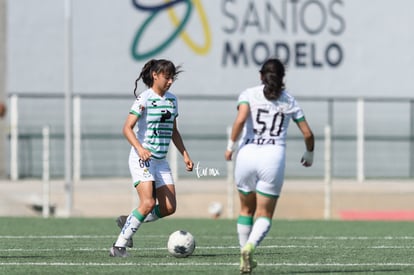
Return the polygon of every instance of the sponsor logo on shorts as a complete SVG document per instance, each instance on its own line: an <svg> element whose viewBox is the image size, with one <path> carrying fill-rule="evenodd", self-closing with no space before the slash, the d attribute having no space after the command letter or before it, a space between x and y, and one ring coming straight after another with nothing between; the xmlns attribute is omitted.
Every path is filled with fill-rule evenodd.
<svg viewBox="0 0 414 275"><path fill-rule="evenodd" d="M150 178L151 176L151 175L148 169L146 167L143 171L143 177L146 178Z"/></svg>

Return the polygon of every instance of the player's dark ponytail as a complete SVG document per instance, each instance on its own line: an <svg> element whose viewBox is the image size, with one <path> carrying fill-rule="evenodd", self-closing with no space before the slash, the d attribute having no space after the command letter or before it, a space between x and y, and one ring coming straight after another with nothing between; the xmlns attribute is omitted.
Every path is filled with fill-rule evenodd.
<svg viewBox="0 0 414 275"><path fill-rule="evenodd" d="M285 68L282 62L279 59L273 58L267 60L262 66L261 70L260 70L262 82L264 85L264 96L269 100L275 100L279 98L283 90L285 89L285 85L283 81L285 74Z"/></svg>
<svg viewBox="0 0 414 275"><path fill-rule="evenodd" d="M145 85L149 88L153 86L153 82L154 82L152 74L153 72L166 74L166 76L171 77L175 79L177 75L181 72L180 67L180 66L175 67L175 66L171 61L163 59L158 60L154 59L151 59L144 65L138 78L136 79L135 84L134 93L135 97L137 97L137 93L136 93L138 85L139 80L142 79Z"/></svg>
<svg viewBox="0 0 414 275"><path fill-rule="evenodd" d="M136 98L137 96L136 91L137 89L139 80L142 79L144 83L145 83L147 87L151 87L153 83L153 81L151 73L151 69L157 61L158 60L152 59L151 59L144 65L138 78L136 79L135 83L134 94Z"/></svg>

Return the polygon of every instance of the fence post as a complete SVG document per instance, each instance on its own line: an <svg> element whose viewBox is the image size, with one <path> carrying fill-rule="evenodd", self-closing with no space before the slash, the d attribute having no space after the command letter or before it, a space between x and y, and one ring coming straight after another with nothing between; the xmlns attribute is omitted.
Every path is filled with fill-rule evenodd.
<svg viewBox="0 0 414 275"><path fill-rule="evenodd" d="M72 99L73 80L72 39L72 0L65 0L64 3L64 66L64 81L65 103L64 139L65 161L65 184L66 206L66 215L70 217L73 207L73 195L74 191L73 176L73 158L72 123Z"/></svg>
<svg viewBox="0 0 414 275"><path fill-rule="evenodd" d="M409 118L410 124L410 129L409 146L410 150L409 161L409 176L411 179L414 175L414 148L413 144L414 138L414 120L413 122L414 116L414 100L410 100L410 120Z"/></svg>
<svg viewBox="0 0 414 275"><path fill-rule="evenodd" d="M357 147L357 153L356 151L357 157L357 162L356 160L357 166L357 181L359 182L363 182L365 178L364 171L364 117L364 99L362 98L358 98L357 103L357 112L356 116L357 122L356 121L357 129Z"/></svg>
<svg viewBox="0 0 414 275"><path fill-rule="evenodd" d="M50 133L49 126L44 126L42 130L43 148L43 158L42 156L43 170L42 176L43 182L43 199L42 214L44 218L48 218L50 215Z"/></svg>
<svg viewBox="0 0 414 275"><path fill-rule="evenodd" d="M325 128L325 154L324 158L325 164L325 169L324 202L324 218L327 219L331 219L331 203L332 175L332 143L331 128L328 124Z"/></svg>
<svg viewBox="0 0 414 275"><path fill-rule="evenodd" d="M10 145L11 149L10 156L10 176L12 181L16 181L19 177L19 173L18 169L19 165L18 158L18 113L18 96L16 95L12 95L10 99L10 139L11 137Z"/></svg>
<svg viewBox="0 0 414 275"><path fill-rule="evenodd" d="M78 182L81 178L81 100L79 95L78 95L74 97L73 106L73 178L75 182Z"/></svg>

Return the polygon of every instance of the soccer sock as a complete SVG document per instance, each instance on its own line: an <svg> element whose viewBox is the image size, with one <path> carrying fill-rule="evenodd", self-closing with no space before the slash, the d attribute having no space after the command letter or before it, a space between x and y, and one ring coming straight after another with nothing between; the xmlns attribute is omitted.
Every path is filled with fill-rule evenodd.
<svg viewBox="0 0 414 275"><path fill-rule="evenodd" d="M254 223L252 230L247 241L247 243L252 243L256 248L260 243L265 237L269 231L271 227L272 223L272 220L266 217L258 217Z"/></svg>
<svg viewBox="0 0 414 275"><path fill-rule="evenodd" d="M126 222L121 230L121 231L115 244L115 246L120 247L125 247L128 239L132 237L138 229L146 217L139 213L137 209L134 209L127 219Z"/></svg>
<svg viewBox="0 0 414 275"><path fill-rule="evenodd" d="M252 229L253 223L253 217L251 216L241 216L241 214L238 218L237 225L237 230L239 242L241 249L245 245L248 239L250 233Z"/></svg>
<svg viewBox="0 0 414 275"><path fill-rule="evenodd" d="M144 221L145 222L152 222L157 220L161 218L162 218L162 216L159 209L159 205L157 204L154 208L146 217Z"/></svg>

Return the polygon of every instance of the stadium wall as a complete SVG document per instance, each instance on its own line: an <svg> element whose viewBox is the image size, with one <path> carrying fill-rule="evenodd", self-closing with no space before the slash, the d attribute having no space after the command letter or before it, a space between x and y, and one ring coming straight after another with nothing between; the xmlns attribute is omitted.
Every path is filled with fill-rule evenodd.
<svg viewBox="0 0 414 275"><path fill-rule="evenodd" d="M411 12L414 2L409 0L324 0L280 1L256 0L174 1L166 5L164 1L112 0L66 0L71 4L72 28L72 43L67 45L72 52L73 94L84 96L83 105L82 132L84 136L83 174L87 176L127 176L126 154L127 146L119 133L125 115L133 100L132 90L138 73L145 62L151 58L168 58L183 66L184 72L172 88L179 97L192 99L182 101L181 115L183 132L192 139L188 145L195 148L202 142L206 151L195 149L203 167L221 168L209 155L221 151L227 126L231 124L237 94L247 87L258 84L258 67L269 56L277 55L286 61L288 66L287 87L299 99L312 97L325 98L321 104L311 100L302 104L318 138L317 148L322 148L323 127L332 119L338 139L336 143L336 175L340 177L355 176L355 105L352 100L358 97L380 99L373 104L367 104L367 132L373 140L368 146L367 164L373 176L406 177L411 175L410 152L412 144L411 97L413 86L411 75L414 66L412 48L414 37L406 28L413 23ZM6 88L8 96L20 95L19 106L21 177L40 177L40 131L45 124L52 125L52 176L61 177L63 169L63 98L65 78L65 29L64 25L65 1L41 0L6 1L7 49ZM315 169L305 173L288 170L288 175L318 177L323 176L321 156ZM299 140L292 142L292 163L303 149ZM334 98L335 118L329 118L328 102ZM106 95L114 100L100 99ZM383 166L377 168L378 158ZM108 144L116 145L107 151ZM407 160L399 163L392 159Z"/></svg>
<svg viewBox="0 0 414 275"><path fill-rule="evenodd" d="M66 0L71 3L73 67L73 91L94 94L131 94L135 79L144 63L151 58L168 58L183 66L185 72L174 86L176 94L237 94L247 87L258 83L257 71L261 62L269 56L276 55L285 60L288 66L287 85L294 94L302 96L406 96L410 95L413 87L411 76L414 67L412 47L414 37L406 28L414 23L411 13L414 7L414 2L409 0L304 0L300 1L284 0L251 0L175 1L167 8L164 1L112 0ZM8 68L8 92L47 92L54 93L63 91L64 75L64 25L65 1L44 0L40 1L21 0L7 2Z"/></svg>

